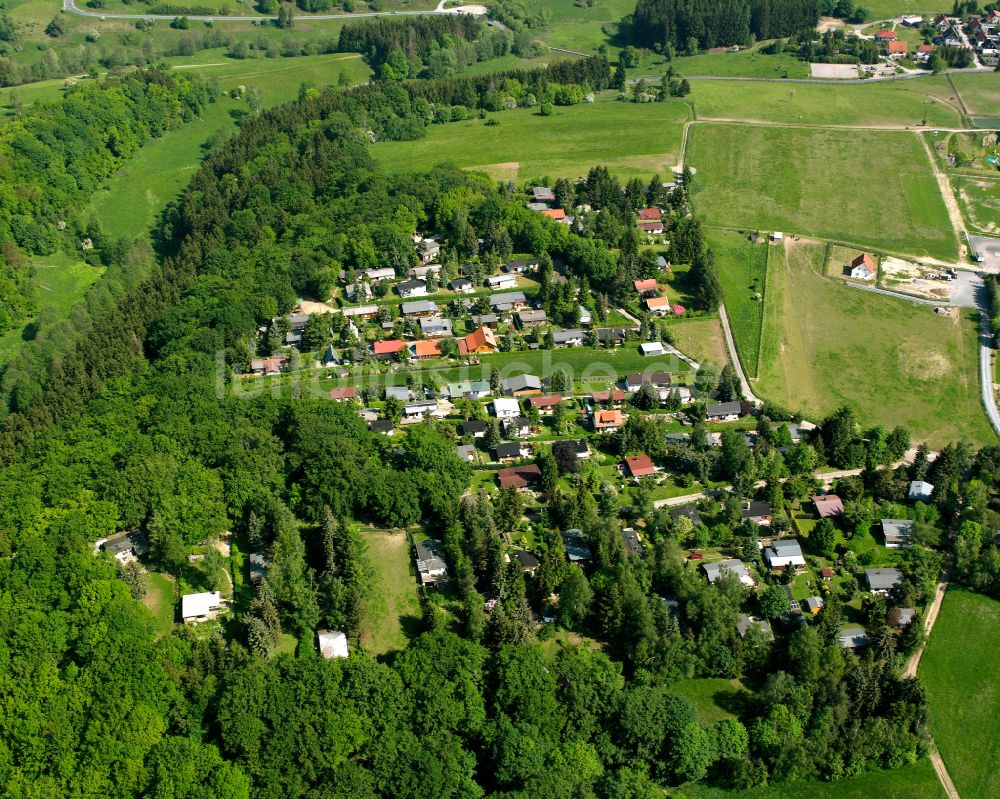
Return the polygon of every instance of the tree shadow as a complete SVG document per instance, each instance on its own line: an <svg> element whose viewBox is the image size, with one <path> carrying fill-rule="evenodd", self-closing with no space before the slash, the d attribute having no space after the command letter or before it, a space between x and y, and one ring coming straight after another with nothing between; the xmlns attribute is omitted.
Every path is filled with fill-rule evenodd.
<svg viewBox="0 0 1000 799"><path fill-rule="evenodd" d="M25 342L35 341L41 327L37 321L32 321L25 325L21 332L21 340Z"/></svg>
<svg viewBox="0 0 1000 799"><path fill-rule="evenodd" d="M753 697L748 691L740 689L731 691L721 690L715 692L712 697L714 704L721 709L740 718L746 717L752 709Z"/></svg>

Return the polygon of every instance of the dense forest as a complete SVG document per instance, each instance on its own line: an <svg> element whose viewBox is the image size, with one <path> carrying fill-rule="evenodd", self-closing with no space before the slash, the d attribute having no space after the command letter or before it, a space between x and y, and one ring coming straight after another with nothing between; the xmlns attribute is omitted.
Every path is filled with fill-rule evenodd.
<svg viewBox="0 0 1000 799"><path fill-rule="evenodd" d="M80 210L97 187L151 138L194 118L212 98L209 87L198 79L176 73L130 71L99 82L79 84L57 102L38 104L0 129L0 245L0 333L8 331L35 311L29 257L65 250L93 260L118 258L122 253L108 249L98 231L89 227Z"/></svg>
<svg viewBox="0 0 1000 799"><path fill-rule="evenodd" d="M757 40L788 36L804 29L814 30L819 20L819 0L639 0L627 30L632 41L639 46L662 49L669 48L671 52L692 54L700 50L722 46L745 45Z"/></svg>
<svg viewBox="0 0 1000 799"><path fill-rule="evenodd" d="M776 642L736 632L737 612L750 600L766 615L781 613L781 586L753 601L735 576L709 585L683 558L691 535L760 556L735 499L705 508L704 530L644 505L627 510L583 467L573 490L549 489L538 538L539 569L531 578L503 558L499 535L524 510L517 491L466 495L471 476L446 425L419 425L394 442L369 432L352 407L304 397L244 397L218 388L216 356L238 366L254 350L257 328L293 306L296 295L320 296L338 270L413 260L412 231L437 229L458 253L483 257L512 247L551 259L578 281L607 292L644 269L621 219L649 198L661 203L662 185L620 184L598 167L577 187L556 186L562 203L587 202L607 216L601 230L579 235L527 211L518 192L445 166L423 175L386 177L365 151L370 135L402 135L429 124L419 105L495 90L496 82L448 82L386 86L314 97L245 120L237 137L210 153L163 229L173 253L151 279L127 295L56 368L39 398L4 420L0 477L0 694L8 711L0 719L0 779L11 797L89 793L105 796L228 797L654 797L663 785L695 780L744 787L785 780L830 779L914 761L925 752L924 701L919 682L899 677L900 657L917 643L886 631L884 604L865 608L878 634L870 656L844 655L836 640L844 609L831 599L818 619ZM960 522L968 539L995 520L990 489L968 493L996 482L997 452L950 447L930 466L919 456L911 471L877 470L909 445L906 431L863 431L847 408L827 420L812 440L793 446L763 418L754 451L735 433L713 449L702 439L668 447L656 421L637 416L607 443L622 453L646 450L694 474L701 470L751 487L762 478L772 504L817 490L810 473L820 457L837 466L868 465L865 475L839 484L859 528L883 508L895 508L909 479L928 478L941 487L922 519L927 535L902 560L906 594L917 603L932 591L942 530ZM208 590L219 584L211 568L191 569L190 549L229 530L242 549L269 555L268 576L216 635L207 639L186 628L164 635L134 598L144 593L142 578L93 553L93 541L123 528L145 532L155 566ZM356 634L371 598L371 570L356 522L421 526L442 540L453 582L449 612L428 601L420 630L403 652L377 660L365 654ZM676 682L693 676L742 677L752 688L736 717L705 724ZM557 592L559 624L599 640L603 649L545 644L532 618ZM683 191L676 201L675 257L710 264L696 223L686 219ZM356 655L345 661L325 661L314 652L313 631L320 625L348 629ZM567 563L560 528L578 527L595 555L588 572ZM648 556L641 560L624 550L620 518L646 517ZM294 654L273 653L281 634L298 640ZM544 473L572 468L547 455ZM544 92L551 72L527 77ZM684 608L679 618L668 609L667 596Z"/></svg>

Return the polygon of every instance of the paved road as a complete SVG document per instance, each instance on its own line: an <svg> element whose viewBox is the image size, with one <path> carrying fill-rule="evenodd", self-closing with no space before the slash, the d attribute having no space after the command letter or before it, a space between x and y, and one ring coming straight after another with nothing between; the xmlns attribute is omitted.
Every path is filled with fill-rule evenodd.
<svg viewBox="0 0 1000 799"><path fill-rule="evenodd" d="M390 16L416 16L440 13L465 13L454 9L443 8L445 0L442 0L434 10L414 11L397 11L303 15L303 19L316 20L330 20ZM63 0L63 7L69 13L92 18L135 20L173 20L177 15L114 13L84 9L77 6L75 0ZM258 15L185 15L191 21L259 21L274 20L278 17Z"/></svg>
<svg viewBox="0 0 1000 799"><path fill-rule="evenodd" d="M1000 437L1000 411L997 404L996 393L993 388L994 383L993 374L994 337L991 332L991 321L985 309L981 309L980 314L981 329L980 338L980 380L982 399L989 419L996 433Z"/></svg>
<svg viewBox="0 0 1000 799"><path fill-rule="evenodd" d="M720 319L725 339L730 360L737 372L743 393L754 405L759 406L762 404L761 400L755 396L751 388L736 350L735 344L730 327L728 317L724 305L720 305L719 309Z"/></svg>

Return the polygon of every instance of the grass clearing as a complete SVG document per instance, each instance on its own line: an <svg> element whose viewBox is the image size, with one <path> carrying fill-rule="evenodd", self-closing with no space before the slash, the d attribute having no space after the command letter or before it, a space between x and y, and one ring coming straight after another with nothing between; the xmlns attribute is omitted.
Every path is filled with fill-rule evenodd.
<svg viewBox="0 0 1000 799"><path fill-rule="evenodd" d="M978 320L970 310L953 319L936 316L931 308L851 288L838 279L824 277L825 248L819 244L786 241L784 253L773 252L769 271L759 377L754 383L756 394L819 419L845 404L855 407L865 424L900 425L908 427L916 440L927 440L933 447L964 438L982 444L997 441L981 407L977 377Z"/></svg>
<svg viewBox="0 0 1000 799"><path fill-rule="evenodd" d="M714 231L709 231L708 238L710 247L715 255L726 308L738 355L748 377L756 377L759 372L761 334L764 316L764 300L766 292L769 245L751 242L747 234Z"/></svg>
<svg viewBox="0 0 1000 799"><path fill-rule="evenodd" d="M995 653L1000 645L1000 601L952 586L947 593L920 664L920 676L927 690L929 724L940 753L963 799L992 799L1000 794L1000 772L996 769L1000 758L1000 690L996 678Z"/></svg>
<svg viewBox="0 0 1000 799"><path fill-rule="evenodd" d="M557 108L551 117L542 117L533 109L517 109L490 116L501 124L489 127L481 119L431 126L426 137L415 141L375 143L370 150L388 171L426 171L440 163L450 161L461 167L485 172L495 179L518 181L544 177L582 177L593 165L604 164L622 180L635 176L648 179L655 173L665 174L680 161L683 124L688 118L688 108L682 103L673 102L642 105L610 101ZM622 136L626 130L629 138L626 146Z"/></svg>
<svg viewBox="0 0 1000 799"><path fill-rule="evenodd" d="M809 65L792 54L767 55L760 52L760 46L735 52L708 52L693 56L678 57L673 60L672 65L683 76L751 77L758 78L808 78L810 74Z"/></svg>
<svg viewBox="0 0 1000 799"><path fill-rule="evenodd" d="M387 531L363 529L362 536L368 546L368 556L376 571L376 586L363 618L361 638L368 652L375 655L405 648L410 638L420 626L421 610L416 579L411 572L411 561L409 544L405 534L401 532L391 533Z"/></svg>
<svg viewBox="0 0 1000 799"><path fill-rule="evenodd" d="M550 15L549 25L535 33L538 39L550 46L582 52L595 52L602 44L609 45L609 35L602 29L613 25L635 10L634 0L598 0L591 5L579 4L574 0L529 0L525 3L532 12L546 8Z"/></svg>
<svg viewBox="0 0 1000 799"><path fill-rule="evenodd" d="M836 126L917 127L923 123L928 127L958 127L962 124L956 93L945 77L928 77L911 80L886 82L877 84L831 84L818 81L814 84L712 80L692 82L692 91L687 99L693 102L697 119L714 119L786 124L812 124ZM824 157L824 163L841 163Z"/></svg>
<svg viewBox="0 0 1000 799"><path fill-rule="evenodd" d="M724 719L737 717L751 696L738 679L708 678L693 678L679 681L671 686L671 690L685 696L691 700L697 710L702 724L709 725Z"/></svg>
<svg viewBox="0 0 1000 799"><path fill-rule="evenodd" d="M948 76L952 84L960 94L970 114L975 117L1000 118L1000 82L995 74L983 73L969 73L967 74L956 74Z"/></svg>
<svg viewBox="0 0 1000 799"><path fill-rule="evenodd" d="M721 324L717 318L696 318L680 321L669 326L669 331L674 339L674 345L682 352L702 364L710 364L721 367L728 361Z"/></svg>
<svg viewBox="0 0 1000 799"><path fill-rule="evenodd" d="M993 180L952 175L951 180L962 213L970 232L994 236L1000 233L1000 176Z"/></svg>
<svg viewBox="0 0 1000 799"><path fill-rule="evenodd" d="M146 576L147 580L147 593L141 602L150 612L153 618L153 626L156 637L161 637L170 633L175 627L174 582L168 575L156 572L148 572Z"/></svg>
<svg viewBox="0 0 1000 799"><path fill-rule="evenodd" d="M685 786L669 794L674 799L870 799L875 796L881 799L945 799L945 794L929 761L925 759L915 764L890 771L873 772L856 777L832 782L802 783L785 783L743 791L730 791L698 784Z"/></svg>
<svg viewBox="0 0 1000 799"><path fill-rule="evenodd" d="M858 130L787 128L725 124L696 124L691 128L685 161L698 170L692 189L692 203L707 225L788 232L871 247L896 253L954 259L959 248L943 199L920 140L913 133Z"/></svg>

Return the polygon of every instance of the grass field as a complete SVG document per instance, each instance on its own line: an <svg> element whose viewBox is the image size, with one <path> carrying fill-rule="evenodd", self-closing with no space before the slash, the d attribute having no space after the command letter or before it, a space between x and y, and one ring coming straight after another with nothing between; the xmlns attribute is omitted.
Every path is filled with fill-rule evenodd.
<svg viewBox="0 0 1000 799"><path fill-rule="evenodd" d="M146 574L148 590L146 596L142 599L143 604L150 612L154 620L153 627L158 638L169 633L175 628L174 588L173 580L165 574L154 572L150 572Z"/></svg>
<svg viewBox="0 0 1000 799"><path fill-rule="evenodd" d="M764 312L764 299L766 292L768 257L769 245L752 243L747 235L717 231L709 231L709 245L715 255L726 308L738 355L748 377L756 377L759 371L760 343Z"/></svg>
<svg viewBox="0 0 1000 799"><path fill-rule="evenodd" d="M713 52L684 57L676 57L671 64L681 75L691 76L748 77L771 78L806 78L810 76L809 65L792 54L768 55L759 52L759 46L734 53L726 52Z"/></svg>
<svg viewBox="0 0 1000 799"><path fill-rule="evenodd" d="M691 200L707 225L782 231L857 244L899 253L955 259L958 247L941 194L919 139L913 133L880 131L791 128L721 124L698 124L691 127L685 161L697 170Z"/></svg>
<svg viewBox="0 0 1000 799"><path fill-rule="evenodd" d="M920 665L920 675L927 691L929 706L929 724L940 753L963 799L993 799L1000 794L1000 772L996 769L1000 758L1000 688L997 684L995 654L1000 644L1000 602L953 586L947 593Z"/></svg>
<svg viewBox="0 0 1000 799"><path fill-rule="evenodd" d="M928 127L957 127L962 124L956 94L946 77L929 77L920 79L872 84L783 84L779 82L692 81L692 91L687 99L693 102L698 119L718 119L793 124L812 124L836 126L913 127L925 122ZM824 164L838 162L824 159Z"/></svg>
<svg viewBox="0 0 1000 799"><path fill-rule="evenodd" d="M622 179L637 176L648 179L655 173L665 173L679 162L683 126L689 111L683 103L657 103L645 105L610 101L556 108L554 116L542 117L533 109L519 109L493 115L500 125L489 128L480 120L432 126L425 138L414 141L377 143L372 148L373 155L391 171L420 171L449 160L462 167L484 171L493 178L517 181L543 177L580 177L596 164L604 164Z"/></svg>
<svg viewBox="0 0 1000 799"><path fill-rule="evenodd" d="M528 0L525 4L533 11L544 8L551 14L550 22L545 28L533 33L543 42L551 47L558 47L587 53L594 52L603 44L609 44L609 36L601 29L617 22L635 10L634 0L597 0L590 7L579 5L573 0Z"/></svg>
<svg viewBox="0 0 1000 799"><path fill-rule="evenodd" d="M1000 81L995 74L983 73L976 74L957 74L948 76L951 82L960 94L971 115L978 117L1000 118Z"/></svg>
<svg viewBox="0 0 1000 799"><path fill-rule="evenodd" d="M698 712L702 724L710 725L723 719L736 717L751 695L738 680L731 680L719 678L693 678L679 681L670 687L671 691L684 695L691 700Z"/></svg>
<svg viewBox="0 0 1000 799"><path fill-rule="evenodd" d="M856 409L865 423L908 426L916 440L928 440L933 447L963 438L982 444L997 441L981 408L977 378L977 321L969 311L954 319L936 316L930 308L854 289L837 280L823 277L825 247L788 241L784 252L773 247L768 278L759 380L755 381L755 393L817 419L847 403Z"/></svg>
<svg viewBox="0 0 1000 799"><path fill-rule="evenodd" d="M668 330L674 339L675 345L680 351L702 364L710 364L720 367L728 362L721 324L717 318L697 318L678 322L670 325Z"/></svg>
<svg viewBox="0 0 1000 799"><path fill-rule="evenodd" d="M872 773L849 779L827 783L797 783L781 784L744 791L729 791L701 785L685 786L669 794L674 799L872 799L945 799L945 794L929 761L925 759L913 765L890 771Z"/></svg>
<svg viewBox="0 0 1000 799"><path fill-rule="evenodd" d="M986 235L997 235L1000 231L1000 175L994 180L952 175L951 180L958 202L970 231Z"/></svg>
<svg viewBox="0 0 1000 799"><path fill-rule="evenodd" d="M368 547L368 555L376 571L376 586L364 616L361 637L368 652L377 655L404 648L415 628L420 626L421 611L416 580L410 570L410 550L405 534L365 530L362 535Z"/></svg>

